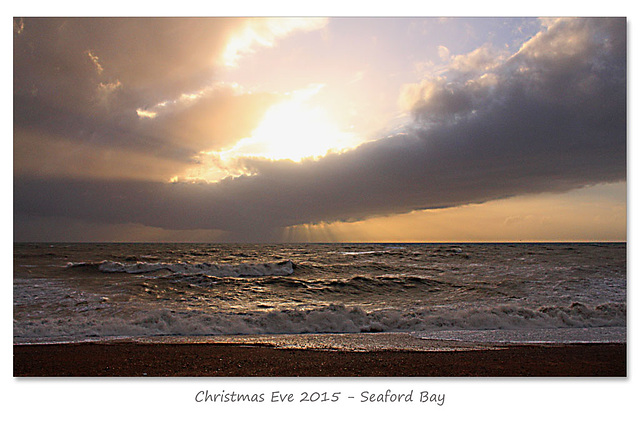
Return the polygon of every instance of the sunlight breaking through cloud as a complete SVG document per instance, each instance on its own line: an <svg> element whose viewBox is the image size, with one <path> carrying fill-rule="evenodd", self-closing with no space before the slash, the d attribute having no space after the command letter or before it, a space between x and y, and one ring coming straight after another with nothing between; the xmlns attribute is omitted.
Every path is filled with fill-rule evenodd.
<svg viewBox="0 0 640 427"><path fill-rule="evenodd" d="M266 19L253 19L248 21L239 33L232 36L228 43L222 57L223 63L229 67L235 67L242 56L254 52L256 46L269 47L273 47L276 41L295 31L312 31L324 27L329 21L325 18L268 18Z"/></svg>

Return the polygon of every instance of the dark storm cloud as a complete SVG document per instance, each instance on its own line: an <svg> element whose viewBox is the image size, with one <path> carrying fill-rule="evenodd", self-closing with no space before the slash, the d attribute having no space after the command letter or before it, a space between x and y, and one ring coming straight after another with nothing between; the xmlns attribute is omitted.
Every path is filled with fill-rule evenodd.
<svg viewBox="0 0 640 427"><path fill-rule="evenodd" d="M579 19L558 22L526 44L517 54L488 68L486 59L475 75L469 74L468 64L462 73L453 68L446 77L418 83L405 93L415 116L415 127L403 134L368 143L348 152L301 163L252 159L244 163L253 174L212 184L160 183L140 181L78 180L17 178L14 183L14 207L16 214L67 217L110 223L131 222L171 229L221 229L233 231L238 239L259 239L273 228L311 222L359 219L414 210L455 206L545 191L560 192L593 184L625 180L626 170L626 23L624 19Z"/></svg>
<svg viewBox="0 0 640 427"><path fill-rule="evenodd" d="M273 95L236 93L233 87L214 82L214 72L230 37L245 21L238 19L146 18L33 18L14 20L14 117L17 175L29 174L33 168L28 166L34 153L46 144L52 165L61 164L59 168L48 167L48 175L69 175L64 163L68 152L92 147L98 151L119 149L135 153L140 159L138 170L148 170L151 179L161 179L153 173L156 159L173 163L175 174L191 164L193 158L199 151L223 148L238 139L247 136L274 99ZM151 109L159 104L164 105L154 119L141 118L136 111ZM132 172L120 170L118 161L109 165L114 179L129 177ZM91 176L91 171L87 170L84 176Z"/></svg>
<svg viewBox="0 0 640 427"><path fill-rule="evenodd" d="M200 90L204 82L211 80L211 66L223 50L232 30L239 25L239 21L234 19L150 18L143 19L129 18L36 18L23 20L23 29L19 32L14 31L14 94L28 97L35 89L40 100L45 96L50 103L80 111L92 105L92 90L101 83L106 84L120 82L127 93L125 98L138 108L140 102L151 104L174 98L185 92Z"/></svg>

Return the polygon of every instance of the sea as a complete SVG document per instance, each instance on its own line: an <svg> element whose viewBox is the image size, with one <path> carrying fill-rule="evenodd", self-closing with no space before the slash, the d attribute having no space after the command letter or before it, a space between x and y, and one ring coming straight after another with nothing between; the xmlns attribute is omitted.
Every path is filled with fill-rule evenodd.
<svg viewBox="0 0 640 427"><path fill-rule="evenodd" d="M413 340L488 343L575 343L626 342L627 256L626 243L374 244L264 244L118 243L38 244L14 243L13 338L15 344L59 343L122 340L153 340L163 342L210 340L239 340L258 337L294 341L303 337L343 337L343 341L357 337L409 337Z"/></svg>

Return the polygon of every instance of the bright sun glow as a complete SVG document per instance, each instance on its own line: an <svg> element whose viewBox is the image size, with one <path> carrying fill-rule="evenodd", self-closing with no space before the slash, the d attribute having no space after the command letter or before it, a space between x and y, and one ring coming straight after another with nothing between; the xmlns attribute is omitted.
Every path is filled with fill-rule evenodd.
<svg viewBox="0 0 640 427"><path fill-rule="evenodd" d="M238 160L248 157L255 157L276 160L290 160L298 162L304 159L317 159L331 152L341 152L353 148L366 141L354 133L341 130L323 107L314 103L312 98L322 89L323 85L315 85L288 94L287 99L271 107L265 114L261 122L249 137L239 140L231 149L224 151L203 151L199 153L198 165L187 170L182 175L171 177L170 182L185 181L201 181L216 182L228 176L237 176L249 173ZM143 116L144 112L138 111L139 115Z"/></svg>
<svg viewBox="0 0 640 427"><path fill-rule="evenodd" d="M340 130L322 107L312 105L310 99L323 87L318 85L311 88L294 92L289 99L270 108L265 115L259 126L253 131L252 136L239 141L234 148L222 154L222 158L236 158L240 156L254 156L272 159L287 159L299 161L305 158L314 158L323 156L332 151L341 151L356 146L359 141L355 134Z"/></svg>

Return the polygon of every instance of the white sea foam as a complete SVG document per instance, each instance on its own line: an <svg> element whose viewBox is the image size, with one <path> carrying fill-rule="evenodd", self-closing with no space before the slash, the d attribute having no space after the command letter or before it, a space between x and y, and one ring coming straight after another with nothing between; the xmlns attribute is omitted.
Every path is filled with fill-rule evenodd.
<svg viewBox="0 0 640 427"><path fill-rule="evenodd" d="M35 338L70 337L89 337L178 335L271 334L387 332L472 330L534 330L572 328L623 327L626 323L626 306L622 304L607 304L596 307L588 307L581 304L574 304L568 307L543 307L536 310L513 306L480 309L452 310L424 309L418 312L393 309L368 312L359 307L333 305L311 310L274 310L237 313L221 312L208 312L196 310L176 311L162 308L138 312L128 317L103 317L97 312L89 312L82 316L57 320L52 319L44 323L34 320L14 323L14 338L18 341L28 342Z"/></svg>

